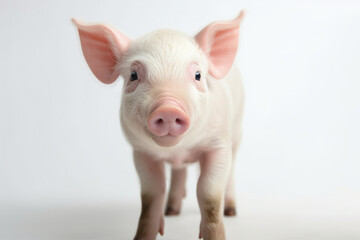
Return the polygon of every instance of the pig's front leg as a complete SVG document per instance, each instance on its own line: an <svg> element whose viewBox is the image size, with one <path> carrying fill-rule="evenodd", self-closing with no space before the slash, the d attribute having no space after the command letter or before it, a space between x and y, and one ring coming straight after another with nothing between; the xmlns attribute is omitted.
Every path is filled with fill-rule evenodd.
<svg viewBox="0 0 360 240"><path fill-rule="evenodd" d="M162 235L164 230L164 215L163 211L166 187L165 182L164 161L159 161L144 153L134 152L134 160L136 169L140 179L142 208L137 231L134 240L155 240L158 232Z"/></svg>
<svg viewBox="0 0 360 240"><path fill-rule="evenodd" d="M230 172L228 178L228 180L225 193L225 202L224 215L227 216L234 216L236 215L235 196L234 176L234 160L232 160L232 163Z"/></svg>
<svg viewBox="0 0 360 240"><path fill-rule="evenodd" d="M223 222L223 204L226 182L231 164L231 148L222 148L214 150L210 152L206 153L200 161L201 172L197 188L197 195L201 214L200 237L202 237L206 240L225 240L225 232Z"/></svg>

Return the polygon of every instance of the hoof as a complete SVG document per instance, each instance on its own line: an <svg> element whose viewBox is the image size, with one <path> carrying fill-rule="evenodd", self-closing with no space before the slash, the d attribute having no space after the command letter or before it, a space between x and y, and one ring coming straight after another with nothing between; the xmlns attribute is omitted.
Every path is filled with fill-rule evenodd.
<svg viewBox="0 0 360 240"><path fill-rule="evenodd" d="M224 213L225 216L236 216L236 209L233 207L227 207L229 208L225 208Z"/></svg>
<svg viewBox="0 0 360 240"><path fill-rule="evenodd" d="M165 213L166 216L172 216L179 215L180 213L180 211L179 210L175 210L175 209L171 207L167 207Z"/></svg>

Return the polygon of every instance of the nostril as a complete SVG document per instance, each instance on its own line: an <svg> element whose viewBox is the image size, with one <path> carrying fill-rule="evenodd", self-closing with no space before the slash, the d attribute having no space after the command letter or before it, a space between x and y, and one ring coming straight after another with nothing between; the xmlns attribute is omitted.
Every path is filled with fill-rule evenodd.
<svg viewBox="0 0 360 240"><path fill-rule="evenodd" d="M178 108L171 105L163 105L165 106L160 106L153 111L150 115L148 119L147 125L148 129L153 135L161 137L168 135L175 137L179 136L185 132L188 129L190 120L189 119L185 112Z"/></svg>

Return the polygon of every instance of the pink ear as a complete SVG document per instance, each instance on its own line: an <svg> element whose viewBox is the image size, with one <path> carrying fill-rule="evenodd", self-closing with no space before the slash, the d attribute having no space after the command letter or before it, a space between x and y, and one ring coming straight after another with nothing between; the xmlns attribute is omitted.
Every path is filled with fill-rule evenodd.
<svg viewBox="0 0 360 240"><path fill-rule="evenodd" d="M227 21L215 22L211 24L206 27L195 36L195 39L201 48L207 56L209 61L209 71L211 75L215 78L220 79L226 76L232 65L235 58L238 46L239 36L239 26L244 16L244 11L241 11L238 17L231 21Z"/></svg>
<svg viewBox="0 0 360 240"><path fill-rule="evenodd" d="M73 23L77 26L79 33L82 48L84 56L93 74L103 83L109 84L115 81L118 77L120 73L114 69L115 66L120 59L121 55L123 55L128 48L131 41L129 38L118 31L106 25L89 25L75 19L72 19Z"/></svg>

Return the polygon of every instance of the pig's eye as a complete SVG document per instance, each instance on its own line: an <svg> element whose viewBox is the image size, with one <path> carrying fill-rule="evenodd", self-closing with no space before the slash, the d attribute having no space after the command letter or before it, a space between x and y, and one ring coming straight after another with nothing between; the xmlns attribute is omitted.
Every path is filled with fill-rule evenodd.
<svg viewBox="0 0 360 240"><path fill-rule="evenodd" d="M131 81L133 81L138 80L138 76L136 71L134 71L131 73L130 80Z"/></svg>
<svg viewBox="0 0 360 240"><path fill-rule="evenodd" d="M201 75L199 71L196 71L195 76L195 80L200 81L201 77Z"/></svg>

